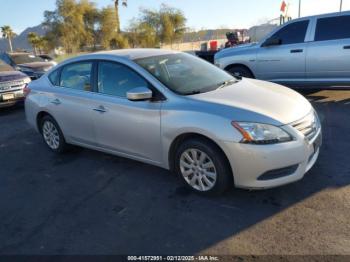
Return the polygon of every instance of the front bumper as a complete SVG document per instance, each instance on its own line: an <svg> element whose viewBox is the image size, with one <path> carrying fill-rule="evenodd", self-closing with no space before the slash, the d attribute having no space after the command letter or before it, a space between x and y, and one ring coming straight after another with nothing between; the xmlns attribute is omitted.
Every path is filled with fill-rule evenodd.
<svg viewBox="0 0 350 262"><path fill-rule="evenodd" d="M24 101L24 98L23 89L20 89L20 90L5 92L0 92L0 108L9 107L15 105L16 103ZM8 95L12 96L10 97L12 98L7 98Z"/></svg>
<svg viewBox="0 0 350 262"><path fill-rule="evenodd" d="M279 144L267 145L253 145L231 142L223 142L224 150L230 162L233 171L235 186L240 188L253 189L266 189L280 186L301 180L304 176L312 167L315 163L319 155L320 149L318 146L315 151L315 142L322 138L322 133L320 128L313 139L309 141L304 136L300 135L293 141ZM276 179L261 180L262 175L274 170L282 170L288 167L295 167L292 173L288 172L284 175L279 175Z"/></svg>

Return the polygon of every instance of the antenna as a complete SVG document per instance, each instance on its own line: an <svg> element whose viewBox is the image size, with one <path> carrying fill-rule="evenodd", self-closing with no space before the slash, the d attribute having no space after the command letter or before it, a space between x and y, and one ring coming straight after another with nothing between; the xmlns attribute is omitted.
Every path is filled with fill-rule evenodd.
<svg viewBox="0 0 350 262"><path fill-rule="evenodd" d="M342 6L343 2L344 1L340 0L340 12L342 12Z"/></svg>

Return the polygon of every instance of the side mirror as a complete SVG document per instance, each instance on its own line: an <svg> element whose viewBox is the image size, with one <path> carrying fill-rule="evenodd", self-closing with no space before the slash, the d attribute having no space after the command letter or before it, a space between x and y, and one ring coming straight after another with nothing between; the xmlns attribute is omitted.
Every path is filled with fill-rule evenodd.
<svg viewBox="0 0 350 262"><path fill-rule="evenodd" d="M282 44L282 40L280 38L276 37L270 37L272 38L268 38L263 44L262 47L266 47L280 45Z"/></svg>
<svg viewBox="0 0 350 262"><path fill-rule="evenodd" d="M134 88L127 92L127 99L131 101L142 101L149 100L153 97L153 93L152 92L149 88L145 87L136 87L138 88Z"/></svg>

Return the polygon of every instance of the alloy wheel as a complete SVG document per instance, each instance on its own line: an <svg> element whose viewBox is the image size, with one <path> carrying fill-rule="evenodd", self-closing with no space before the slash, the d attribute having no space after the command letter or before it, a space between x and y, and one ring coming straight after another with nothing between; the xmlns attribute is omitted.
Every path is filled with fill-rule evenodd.
<svg viewBox="0 0 350 262"><path fill-rule="evenodd" d="M47 144L51 149L56 150L59 148L60 144L60 136L58 131L56 127L53 123L49 121L45 121L42 128L43 134L44 139Z"/></svg>
<svg viewBox="0 0 350 262"><path fill-rule="evenodd" d="M217 178L217 174L216 169L214 163L208 155L204 152L200 150L191 148L183 152L180 158L180 167L181 173L186 182L193 188L199 191L208 191L212 189L215 185Z"/></svg>

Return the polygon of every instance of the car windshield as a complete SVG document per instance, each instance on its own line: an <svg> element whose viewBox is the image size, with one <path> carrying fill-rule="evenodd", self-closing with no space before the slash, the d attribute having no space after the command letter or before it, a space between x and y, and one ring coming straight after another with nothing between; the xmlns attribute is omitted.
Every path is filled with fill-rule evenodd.
<svg viewBox="0 0 350 262"><path fill-rule="evenodd" d="M41 58L33 55L31 54L11 54L10 56L14 63L17 64L22 64L36 62L45 62L44 59Z"/></svg>
<svg viewBox="0 0 350 262"><path fill-rule="evenodd" d="M238 81L234 77L213 65L195 56L183 53L178 53L176 54L171 54L137 59L134 61L148 71L170 89L176 93L183 95L188 95L202 93L212 91L218 88L223 87L230 83Z"/></svg>
<svg viewBox="0 0 350 262"><path fill-rule="evenodd" d="M3 61L1 59L0 62L0 72L9 71L14 71L14 69Z"/></svg>

